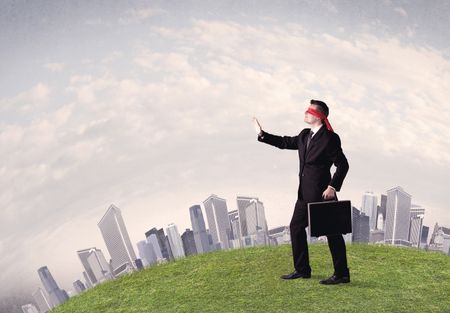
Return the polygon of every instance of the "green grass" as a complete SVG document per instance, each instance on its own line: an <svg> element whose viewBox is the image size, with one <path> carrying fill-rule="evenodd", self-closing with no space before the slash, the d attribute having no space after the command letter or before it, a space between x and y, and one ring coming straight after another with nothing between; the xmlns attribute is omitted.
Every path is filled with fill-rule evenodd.
<svg viewBox="0 0 450 313"><path fill-rule="evenodd" d="M153 267L107 282L71 299L51 312L55 313L96 312L106 313L111 312L137 313L152 312L305 312L409 312L450 312L450 257L438 253L398 247L355 244L347 245L348 262L351 273L351 283L331 286L320 285L318 280L329 277L333 270L328 246L323 244L310 245L310 261L312 269L312 278L308 280L298 279L289 281L281 280L278 276L292 271L291 245L220 251L189 257L170 263Z"/></svg>

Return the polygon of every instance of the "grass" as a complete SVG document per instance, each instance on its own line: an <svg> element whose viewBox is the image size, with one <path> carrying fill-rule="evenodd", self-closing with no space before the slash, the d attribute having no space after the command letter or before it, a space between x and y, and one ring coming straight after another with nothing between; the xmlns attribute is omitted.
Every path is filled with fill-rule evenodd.
<svg viewBox="0 0 450 313"><path fill-rule="evenodd" d="M310 245L310 261L312 269L312 278L308 280L298 279L289 281L281 280L278 276L292 271L291 245L268 247L262 247L215 252L193 256L170 263L153 267L107 282L71 299L55 309L51 313L99 312L103 313L116 312L130 313L165 312L321 312L421 312L450 312L450 257L434 252L388 246L353 244L347 246L348 261L351 274L351 283L331 286L320 285L318 280L329 277L333 270L331 256L327 246L323 244Z"/></svg>

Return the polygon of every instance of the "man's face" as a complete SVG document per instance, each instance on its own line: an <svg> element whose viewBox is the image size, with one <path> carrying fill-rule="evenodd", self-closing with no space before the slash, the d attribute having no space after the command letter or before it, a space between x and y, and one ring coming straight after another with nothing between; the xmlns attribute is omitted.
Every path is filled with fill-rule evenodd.
<svg viewBox="0 0 450 313"><path fill-rule="evenodd" d="M307 112L305 112L304 121L308 124L312 124L317 122L321 120L317 117ZM317 110L317 105L312 104L308 107L316 110Z"/></svg>

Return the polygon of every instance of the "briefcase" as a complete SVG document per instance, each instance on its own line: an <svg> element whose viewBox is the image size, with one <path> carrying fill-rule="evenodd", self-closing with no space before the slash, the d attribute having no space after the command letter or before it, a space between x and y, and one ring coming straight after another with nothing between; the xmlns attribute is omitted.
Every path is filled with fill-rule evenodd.
<svg viewBox="0 0 450 313"><path fill-rule="evenodd" d="M315 237L328 235L345 234L352 232L351 200L338 201L334 200L332 201L314 202L308 204L308 220L309 224L308 231L310 236Z"/></svg>

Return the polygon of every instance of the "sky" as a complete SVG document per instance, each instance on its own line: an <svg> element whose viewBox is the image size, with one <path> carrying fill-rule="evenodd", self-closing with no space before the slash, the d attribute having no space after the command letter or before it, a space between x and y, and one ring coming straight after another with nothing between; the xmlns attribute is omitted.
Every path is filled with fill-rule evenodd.
<svg viewBox="0 0 450 313"><path fill-rule="evenodd" d="M0 296L22 291L30 293L40 286L37 269L46 264L61 288L73 291L72 281L82 278L82 267L75 251L96 246L109 256L97 225L111 203L121 209L133 245L145 238L144 232L154 227L165 228L173 221L181 233L190 226L188 208L214 194L226 199L229 210L237 209L236 196L257 196L264 204L269 228L289 224L298 186L298 157L295 151L285 151L257 142L251 117L258 118L264 130L273 134L294 136L307 126L302 119L310 99L324 100L330 108L329 121L340 137L350 168L338 197L360 207L363 192L371 191L379 195L398 185L413 197L411 202L426 208L424 223L432 228L436 222L450 228L448 209L448 180L450 172L450 107L447 102L450 98L450 3L446 1L60 1L0 1L0 269Z"/></svg>

